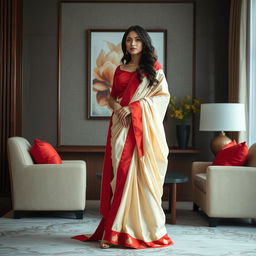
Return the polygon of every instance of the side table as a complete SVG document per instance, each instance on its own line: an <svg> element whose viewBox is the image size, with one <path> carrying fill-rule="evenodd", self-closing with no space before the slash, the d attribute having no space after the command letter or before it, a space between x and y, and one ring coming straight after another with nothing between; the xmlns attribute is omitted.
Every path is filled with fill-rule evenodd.
<svg viewBox="0 0 256 256"><path fill-rule="evenodd" d="M176 201L177 187L177 183L183 183L188 181L188 176L185 175L180 173L172 172L167 172L165 178L164 184L170 184L169 193L169 207L168 211L171 212L171 224L176 224Z"/></svg>

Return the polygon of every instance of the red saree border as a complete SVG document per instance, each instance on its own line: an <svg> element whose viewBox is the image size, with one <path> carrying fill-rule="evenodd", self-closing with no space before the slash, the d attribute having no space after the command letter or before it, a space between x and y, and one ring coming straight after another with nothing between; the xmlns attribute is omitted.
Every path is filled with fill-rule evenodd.
<svg viewBox="0 0 256 256"><path fill-rule="evenodd" d="M129 105L130 107L132 119L133 128L136 142L137 147L139 155L139 157L143 157L144 156L143 143L143 135L142 116L142 111L140 103L140 101L135 101L137 102L134 102Z"/></svg>
<svg viewBox="0 0 256 256"><path fill-rule="evenodd" d="M123 232L119 232L111 230L105 238L110 243L115 245L119 245L131 248L137 249L141 249L158 248L169 246L174 244L172 240L169 238L168 234L166 234L162 237L159 239L154 241L148 242L142 241L144 240L137 239L128 234ZM89 237L85 235L79 235L71 238L74 239L84 242L89 240Z"/></svg>
<svg viewBox="0 0 256 256"><path fill-rule="evenodd" d="M109 237L105 237L113 244L120 245L125 245L123 246L137 249L158 248L168 246L174 244L172 240L169 238L168 234L166 234L161 238L155 241L148 242L142 241L144 240L137 239L128 234L123 232L111 231L111 233L109 233Z"/></svg>
<svg viewBox="0 0 256 256"><path fill-rule="evenodd" d="M134 152L135 144L136 144L133 130L133 126L132 123L131 123L124 146L122 153L121 158L119 162L117 172L116 185L113 197L111 208L108 214L108 218L106 220L105 230L105 234L111 229L121 202L122 197L125 184L129 170L131 160Z"/></svg>

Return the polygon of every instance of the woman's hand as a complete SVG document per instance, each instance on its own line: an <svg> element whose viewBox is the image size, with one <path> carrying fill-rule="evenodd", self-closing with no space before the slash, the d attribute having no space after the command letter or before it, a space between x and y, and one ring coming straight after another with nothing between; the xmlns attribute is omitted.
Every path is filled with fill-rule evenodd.
<svg viewBox="0 0 256 256"><path fill-rule="evenodd" d="M116 99L110 96L109 99L109 105L113 110L114 112L117 116L119 120L124 127L128 127L130 123L131 119L131 112L129 106L122 107L116 100Z"/></svg>
<svg viewBox="0 0 256 256"><path fill-rule="evenodd" d="M131 119L131 112L129 106L124 106L126 107L122 107L116 110L115 113L118 116L119 120L124 127L128 127L130 123Z"/></svg>

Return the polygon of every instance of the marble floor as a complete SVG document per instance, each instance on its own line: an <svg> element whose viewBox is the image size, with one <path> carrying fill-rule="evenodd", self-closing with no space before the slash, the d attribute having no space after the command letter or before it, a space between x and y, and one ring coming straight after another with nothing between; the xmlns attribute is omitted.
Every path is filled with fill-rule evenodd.
<svg viewBox="0 0 256 256"><path fill-rule="evenodd" d="M208 227L206 216L201 212L193 212L191 203L177 203L177 225L166 224L167 230L169 235L173 240L175 244L169 247L163 248L139 250L120 248L100 249L97 242L89 242L83 243L76 240L70 239L70 236L92 233L95 229L100 219L98 212L98 202L88 201L86 208L84 220L75 220L72 215L68 216L64 215L54 216L40 216L28 217L20 219L12 219L11 212L0 218L0 256L43 256L47 255L58 256L99 255L123 256L134 255L175 256L236 256L240 255L247 256L256 256L256 223L249 220L240 219L236 220L224 220L215 228ZM167 215L167 223L170 216Z"/></svg>

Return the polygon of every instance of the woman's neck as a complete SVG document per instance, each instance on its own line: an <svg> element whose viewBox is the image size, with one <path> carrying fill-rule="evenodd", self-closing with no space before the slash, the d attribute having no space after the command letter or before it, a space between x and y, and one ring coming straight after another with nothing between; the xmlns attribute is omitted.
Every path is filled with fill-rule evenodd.
<svg viewBox="0 0 256 256"><path fill-rule="evenodd" d="M131 61L128 63L131 65L138 66L140 62L141 55L137 54L139 55L131 55Z"/></svg>

